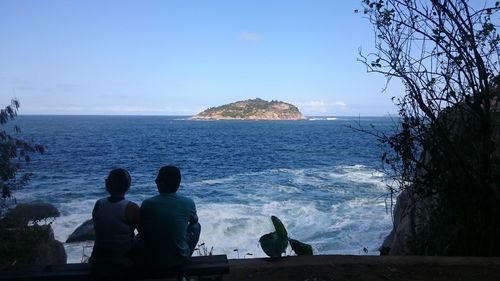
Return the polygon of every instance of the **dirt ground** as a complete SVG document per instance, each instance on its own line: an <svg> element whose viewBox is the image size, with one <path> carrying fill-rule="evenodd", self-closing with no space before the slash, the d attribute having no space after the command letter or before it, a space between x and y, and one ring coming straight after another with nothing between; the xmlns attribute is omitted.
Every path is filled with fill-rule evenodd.
<svg viewBox="0 0 500 281"><path fill-rule="evenodd" d="M277 259L247 259L229 260L230 268L230 273L224 276L223 280L303 280L311 281L330 280L341 281L345 280L382 281L431 280L441 281L445 280L462 281L470 280L477 281L500 281L500 258L462 257L424 257L372 256L352 256L327 255L323 256L297 257L289 257Z"/></svg>

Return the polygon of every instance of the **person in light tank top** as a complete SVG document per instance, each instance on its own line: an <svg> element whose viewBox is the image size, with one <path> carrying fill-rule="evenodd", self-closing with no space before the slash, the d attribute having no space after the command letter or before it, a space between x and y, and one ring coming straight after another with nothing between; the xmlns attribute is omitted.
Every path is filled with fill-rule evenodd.
<svg viewBox="0 0 500 281"><path fill-rule="evenodd" d="M140 220L140 207L135 203L125 199L125 194L129 190L131 183L131 178L129 173L125 169L119 168L111 171L108 176L105 182L106 189L110 196L108 197L99 199L95 204L92 214L95 232L95 241L92 254L89 261L94 265L122 265L126 266L132 264L131 257L131 251L133 246L134 236L134 231L139 228Z"/></svg>

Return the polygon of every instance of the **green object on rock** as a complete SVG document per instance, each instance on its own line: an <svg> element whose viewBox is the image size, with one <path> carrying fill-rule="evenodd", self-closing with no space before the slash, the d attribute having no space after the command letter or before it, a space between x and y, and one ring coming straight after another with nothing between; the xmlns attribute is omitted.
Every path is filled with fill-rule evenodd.
<svg viewBox="0 0 500 281"><path fill-rule="evenodd" d="M285 227L279 218L275 216L270 216L275 229L275 231L264 235L260 237L259 242L263 250L268 256L273 258L281 256L286 250L289 242L292 248L292 249L298 256L307 255L313 255L313 250L311 245L303 243L297 240L288 237L288 233Z"/></svg>
<svg viewBox="0 0 500 281"><path fill-rule="evenodd" d="M313 255L313 250L311 245L304 243L294 239L289 239L290 245L293 251L299 256L309 255Z"/></svg>
<svg viewBox="0 0 500 281"><path fill-rule="evenodd" d="M288 234L286 229L280 219L275 216L271 216L271 219L276 231L277 235L281 238L288 239Z"/></svg>
<svg viewBox="0 0 500 281"><path fill-rule="evenodd" d="M279 235L275 232L274 232L263 235L259 240L261 247L266 254L270 257L274 258L277 257L281 257L282 253L285 252L288 245L288 240L287 238L279 237Z"/></svg>

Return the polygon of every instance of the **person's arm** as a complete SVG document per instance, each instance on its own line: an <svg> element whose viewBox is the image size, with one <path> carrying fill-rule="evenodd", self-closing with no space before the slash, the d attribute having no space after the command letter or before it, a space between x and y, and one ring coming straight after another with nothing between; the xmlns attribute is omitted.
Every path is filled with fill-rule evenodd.
<svg viewBox="0 0 500 281"><path fill-rule="evenodd" d="M130 201L127 205L125 212L125 217L127 221L128 224L135 228L139 230L140 224L140 209L138 205Z"/></svg>
<svg viewBox="0 0 500 281"><path fill-rule="evenodd" d="M198 218L196 210L196 205L195 207L194 201L191 208L189 224L193 224L198 222Z"/></svg>
<svg viewBox="0 0 500 281"><path fill-rule="evenodd" d="M99 208L99 203L98 205L99 200L97 200L94 206L92 213L92 219L94 220L96 215Z"/></svg>

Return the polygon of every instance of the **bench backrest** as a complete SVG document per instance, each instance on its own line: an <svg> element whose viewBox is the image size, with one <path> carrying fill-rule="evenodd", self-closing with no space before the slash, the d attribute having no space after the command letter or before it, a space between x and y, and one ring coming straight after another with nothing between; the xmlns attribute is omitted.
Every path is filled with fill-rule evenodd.
<svg viewBox="0 0 500 281"><path fill-rule="evenodd" d="M54 280L82 281L87 280L138 280L152 278L165 278L181 276L194 276L221 275L229 272L229 264L226 255L216 255L214 256L208 256L192 257L187 265L181 268L164 270L165 271L144 271L133 267L120 269L113 268L109 269L95 269L89 264L75 264L53 265L32 265L14 266L0 272L0 281L12 280L13 281L31 281Z"/></svg>

